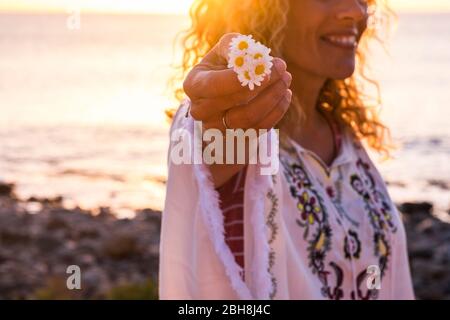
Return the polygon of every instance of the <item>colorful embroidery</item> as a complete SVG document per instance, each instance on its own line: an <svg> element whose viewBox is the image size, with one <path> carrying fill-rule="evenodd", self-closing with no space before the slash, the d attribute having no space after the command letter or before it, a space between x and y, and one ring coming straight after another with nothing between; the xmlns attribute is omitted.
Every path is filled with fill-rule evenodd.
<svg viewBox="0 0 450 320"><path fill-rule="evenodd" d="M331 186L326 189L327 193L334 205L340 217L336 217L338 224L342 225L341 219L345 218L348 222L352 224L353 227L358 228L360 224L352 218L346 211L342 206L342 184L344 180L343 175L342 168L339 166L338 171L339 175L335 183L335 188L331 187Z"/></svg>
<svg viewBox="0 0 450 320"><path fill-rule="evenodd" d="M365 295L361 289L361 286L366 287L367 287L366 283L366 279L368 275L367 270L362 270L358 275L356 279L357 279L357 289L356 294L353 290L350 295L350 296L352 300L364 300L377 299L380 292L376 289L367 289L365 293Z"/></svg>
<svg viewBox="0 0 450 320"><path fill-rule="evenodd" d="M387 238L388 232L396 233L397 228L392 221L391 208L383 193L376 186L374 177L371 173L369 164L364 162L359 158L357 162L357 166L360 170L361 174L352 174L350 177L350 183L353 188L362 198L365 204L365 209L370 219L370 222L374 230L374 253L377 258L381 272L381 277L383 277L387 269L389 257L391 253L390 247Z"/></svg>
<svg viewBox="0 0 450 320"><path fill-rule="evenodd" d="M344 249L345 257L350 260L353 258L359 259L361 250L361 243L358 236L357 232L353 230L349 230L344 240Z"/></svg>
<svg viewBox="0 0 450 320"><path fill-rule="evenodd" d="M322 285L321 291L324 297L331 299L341 299L343 296L342 286L343 280L343 271L338 265L333 262L328 263L332 270L326 268L325 262L327 254L331 249L331 242L332 232L329 224L327 211L322 199L319 194L314 188L308 176L300 159L300 164L290 164L282 160L285 176L290 185L290 190L291 194L297 201L297 207L300 213L300 217L296 221L298 225L304 229L303 237L308 243L307 252L308 250L309 265L312 269L312 273L317 275ZM329 275L334 271L336 282L334 288L329 282Z"/></svg>
<svg viewBox="0 0 450 320"><path fill-rule="evenodd" d="M281 158L285 176L288 183L291 196L295 199L297 208L300 214L296 221L299 227L303 229L303 237L307 242L308 262L313 274L317 275L322 285L321 292L324 297L331 299L340 299L344 297L342 287L344 279L343 268L333 261L325 262L332 248L332 231L326 206L318 190L316 190L307 174L306 167L294 148L284 149L297 160L293 163L290 157ZM395 233L397 229L393 222L390 201L376 185L374 177L370 171L371 166L358 158L356 165L358 173L353 174L349 177L352 188L361 196L374 234L373 243L373 254L377 258L382 278L385 274L391 252L389 239L390 232ZM340 167L339 172L339 177L333 186L324 187L323 195L328 196L335 206L338 213L336 219L342 228L341 218L349 221L352 226L348 231L344 239L343 250L344 255L347 260L360 259L362 252L362 244L357 231L360 223L352 219L343 208L341 204L342 186L346 181ZM366 289L367 270L364 269L357 273L355 290L349 292L350 299L378 299L379 292L375 289ZM330 279L335 279L334 284L330 283ZM354 146L358 150L358 145Z"/></svg>
<svg viewBox="0 0 450 320"><path fill-rule="evenodd" d="M268 215L266 223L270 230L270 235L268 243L270 247L269 258L269 265L268 270L271 276L272 290L269 295L271 300L275 298L277 291L277 281L275 276L273 272L273 268L275 264L275 251L271 246L275 240L278 233L278 227L275 222L275 217L278 211L278 199L274 191L272 189L268 192L267 196L271 203L272 204L271 209ZM276 180L273 180L274 184L276 183Z"/></svg>
<svg viewBox="0 0 450 320"><path fill-rule="evenodd" d="M336 263L332 262L330 262L330 266L331 266L335 274L336 278L336 285L332 291L328 285L325 286L322 290L327 287L326 291L322 291L322 294L330 299L339 300L343 298L344 294L344 293L341 287L343 283L343 281L344 275L342 270ZM327 284L327 280L326 276L324 280L326 284Z"/></svg>
<svg viewBox="0 0 450 320"><path fill-rule="evenodd" d="M278 199L274 191L272 189L268 192L267 196L271 202L272 206L270 211L268 215L266 223L271 231L271 234L269 240L269 244L273 243L277 234L278 234L278 227L275 222L275 217L278 211Z"/></svg>
<svg viewBox="0 0 450 320"><path fill-rule="evenodd" d="M323 213L320 206L319 206L315 196L309 194L305 190L298 198L298 202L297 207L301 213L301 220L297 220L298 224L303 227L305 227L305 237L308 237L309 225L314 225L316 221L323 221Z"/></svg>

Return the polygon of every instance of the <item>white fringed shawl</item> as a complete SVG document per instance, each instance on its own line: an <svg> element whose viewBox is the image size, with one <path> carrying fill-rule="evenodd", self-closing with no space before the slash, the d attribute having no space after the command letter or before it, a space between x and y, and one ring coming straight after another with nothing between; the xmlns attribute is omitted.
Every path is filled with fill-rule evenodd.
<svg viewBox="0 0 450 320"><path fill-rule="evenodd" d="M247 201L244 220L252 222L244 225L252 225L252 230L246 230L244 243L252 242L252 260L248 259L248 248L245 254L246 261L251 271L246 273L246 283L242 278L242 268L237 264L231 251L225 241L224 220L219 204L219 194L214 188L210 173L204 164L176 165L168 160L169 173L165 206L163 213L160 252L160 272L159 281L160 299L268 299L271 289L271 277L267 268L269 260L269 249L265 216L268 210L265 197L267 190L273 187L272 176L259 175L260 165L248 165L245 189L253 191L244 193L251 199ZM187 107L184 103L175 116L171 131L183 129L190 134L193 142L194 123L192 119L184 117ZM272 137L276 134L271 132Z"/></svg>

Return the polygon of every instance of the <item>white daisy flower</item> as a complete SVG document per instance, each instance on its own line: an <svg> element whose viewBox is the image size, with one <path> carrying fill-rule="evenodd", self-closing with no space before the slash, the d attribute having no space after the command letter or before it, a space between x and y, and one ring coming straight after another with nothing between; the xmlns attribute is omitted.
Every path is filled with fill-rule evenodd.
<svg viewBox="0 0 450 320"><path fill-rule="evenodd" d="M233 38L230 44L230 47L231 51L237 50L238 51L244 51L244 52L254 45L255 41L252 37L252 35L240 35L234 38Z"/></svg>
<svg viewBox="0 0 450 320"><path fill-rule="evenodd" d="M228 62L228 67L233 69L237 73L239 81L241 82L242 86L248 86L250 90L254 90L255 86L260 86L266 76L270 75L273 64L273 59L270 55L271 50L259 42L253 40L251 35L247 36L241 35L232 39L230 46L230 50Z"/></svg>
<svg viewBox="0 0 450 320"><path fill-rule="evenodd" d="M248 86L251 91L253 91L255 87L255 85L257 86L261 86L262 81L264 80L264 76L262 75L256 75L253 69L245 69L238 73L238 78L242 85L243 86Z"/></svg>
<svg viewBox="0 0 450 320"><path fill-rule="evenodd" d="M259 42L255 42L254 46L253 46L248 50L248 54L253 58L257 60L257 59L266 58L270 58L270 62L271 61L274 59L270 56L271 50L272 49L268 48Z"/></svg>
<svg viewBox="0 0 450 320"><path fill-rule="evenodd" d="M268 54L270 53L270 49L260 44L258 46L249 50L249 55L253 60L252 65L254 69L254 73L257 75L270 75L272 66L273 66L273 62L272 64L273 58Z"/></svg>
<svg viewBox="0 0 450 320"><path fill-rule="evenodd" d="M233 69L237 72L245 67L246 63L246 61L248 58L246 53L241 51L236 50L232 50L229 54L228 68L232 68Z"/></svg>
<svg viewBox="0 0 450 320"><path fill-rule="evenodd" d="M255 62L252 67L252 71L257 77L261 77L264 78L265 76L270 74L271 72L272 63L271 62L267 63L262 59L260 60Z"/></svg>

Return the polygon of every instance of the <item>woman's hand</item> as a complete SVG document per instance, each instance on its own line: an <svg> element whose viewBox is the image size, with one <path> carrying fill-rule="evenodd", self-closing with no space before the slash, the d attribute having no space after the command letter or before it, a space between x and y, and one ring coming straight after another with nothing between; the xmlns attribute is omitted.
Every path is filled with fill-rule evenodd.
<svg viewBox="0 0 450 320"><path fill-rule="evenodd" d="M286 71L286 63L278 58L274 58L272 71L270 76L265 78L261 86L257 87L252 91L242 86L235 72L227 67L228 61L229 47L232 39L240 34L231 33L223 36L217 45L204 57L200 63L193 68L184 81L184 90L191 101L190 115L196 120L202 122L203 129L218 129L224 132L226 128L224 122L229 129L269 129L274 127L282 118L290 106L292 93L289 89L292 79L291 74ZM216 188L221 186L240 170L244 167L244 165L234 164L212 164L210 168Z"/></svg>
<svg viewBox="0 0 450 320"><path fill-rule="evenodd" d="M227 67L230 41L239 34L231 33L223 36L217 45L204 57L202 61L191 70L184 82L184 90L191 101L191 115L195 120L202 121L204 129L216 128L221 130L225 129L222 119L225 115L226 124L232 129L269 129L274 127L281 119L290 105L292 93L289 89L293 77L286 70L286 65L284 61L278 58L274 58L271 76L264 80L261 86L252 91L241 85L235 72Z"/></svg>

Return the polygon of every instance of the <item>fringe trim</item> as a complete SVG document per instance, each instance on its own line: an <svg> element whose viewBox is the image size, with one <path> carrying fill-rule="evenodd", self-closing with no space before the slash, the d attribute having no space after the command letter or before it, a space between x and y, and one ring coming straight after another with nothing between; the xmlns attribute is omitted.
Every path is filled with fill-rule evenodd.
<svg viewBox="0 0 450 320"><path fill-rule="evenodd" d="M199 186L199 204L203 219L208 231L216 253L223 264L227 275L231 282L232 287L238 295L241 300L253 300L252 295L247 285L242 279L243 268L237 264L229 247L225 241L224 218L219 205L219 195L214 186L211 175L207 167L203 164L193 164L194 175ZM186 119L188 129L191 135L191 139L193 139L193 123L192 119Z"/></svg>

